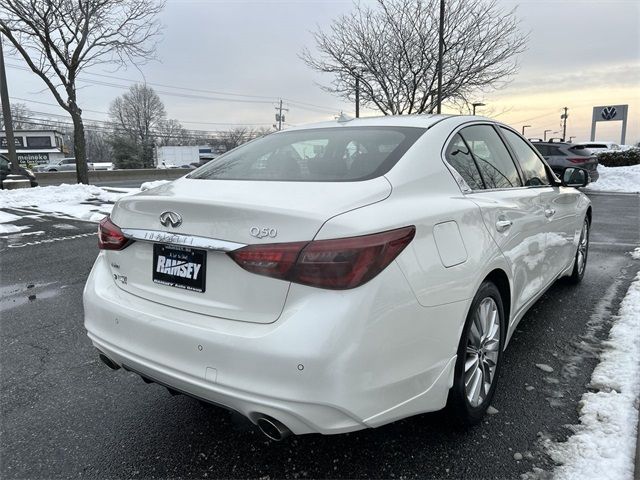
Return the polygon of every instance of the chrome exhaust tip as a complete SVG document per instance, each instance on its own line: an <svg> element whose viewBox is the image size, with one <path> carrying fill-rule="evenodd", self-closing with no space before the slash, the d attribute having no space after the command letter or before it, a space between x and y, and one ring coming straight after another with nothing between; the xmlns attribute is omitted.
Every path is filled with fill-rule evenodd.
<svg viewBox="0 0 640 480"><path fill-rule="evenodd" d="M274 441L280 441L289 436L291 432L286 426L277 420L267 416L260 416L256 422L258 427L262 433L270 439Z"/></svg>

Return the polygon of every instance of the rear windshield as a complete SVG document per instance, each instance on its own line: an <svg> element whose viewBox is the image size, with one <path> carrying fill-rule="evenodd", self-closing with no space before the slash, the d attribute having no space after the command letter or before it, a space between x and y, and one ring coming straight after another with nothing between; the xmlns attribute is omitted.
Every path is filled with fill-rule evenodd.
<svg viewBox="0 0 640 480"><path fill-rule="evenodd" d="M285 132L274 134L255 140L233 150L213 160L191 174L188 178L203 179L251 180L276 181L322 181L329 182L366 180L383 175L391 169L403 155L424 132L424 128L404 127L338 127Z"/></svg>
<svg viewBox="0 0 640 480"><path fill-rule="evenodd" d="M569 147L569 151L573 154L580 156L591 156L590 152L587 150L582 146L575 146L573 147Z"/></svg>

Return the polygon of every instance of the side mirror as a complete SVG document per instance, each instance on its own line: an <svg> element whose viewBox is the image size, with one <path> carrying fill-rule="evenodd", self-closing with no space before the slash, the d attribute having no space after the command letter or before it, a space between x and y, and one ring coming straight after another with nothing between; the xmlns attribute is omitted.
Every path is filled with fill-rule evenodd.
<svg viewBox="0 0 640 480"><path fill-rule="evenodd" d="M562 186L569 187L585 187L590 181L588 172L585 169L577 167L568 167L563 170L561 177Z"/></svg>

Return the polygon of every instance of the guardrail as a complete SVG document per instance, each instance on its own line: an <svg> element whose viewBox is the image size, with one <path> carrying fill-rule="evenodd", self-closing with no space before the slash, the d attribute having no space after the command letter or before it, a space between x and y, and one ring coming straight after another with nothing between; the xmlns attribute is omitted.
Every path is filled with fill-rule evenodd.
<svg viewBox="0 0 640 480"><path fill-rule="evenodd" d="M124 169L120 170L105 170L89 171L89 183L94 183L116 181L139 181L144 182L158 180L174 180L192 171L191 169ZM65 183L73 184L77 182L76 171L70 171L68 172L35 172L36 178L40 186L59 185Z"/></svg>

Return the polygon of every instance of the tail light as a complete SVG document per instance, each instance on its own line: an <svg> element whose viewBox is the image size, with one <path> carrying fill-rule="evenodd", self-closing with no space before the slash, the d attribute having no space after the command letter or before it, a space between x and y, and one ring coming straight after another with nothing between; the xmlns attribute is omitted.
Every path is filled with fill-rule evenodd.
<svg viewBox="0 0 640 480"><path fill-rule="evenodd" d="M126 247L130 243L130 239L126 238L120 228L112 222L109 216L107 216L101 220L98 227L98 245L99 249L108 250L120 250Z"/></svg>
<svg viewBox="0 0 640 480"><path fill-rule="evenodd" d="M371 280L389 265L413 239L415 234L415 226L402 228L370 235L337 239L276 244L252 245L227 253L241 267L250 272L275 278L326 289L349 289L357 287Z"/></svg>
<svg viewBox="0 0 640 480"><path fill-rule="evenodd" d="M592 160L592 158L590 157L570 157L566 159L574 164L579 164L588 162Z"/></svg>

